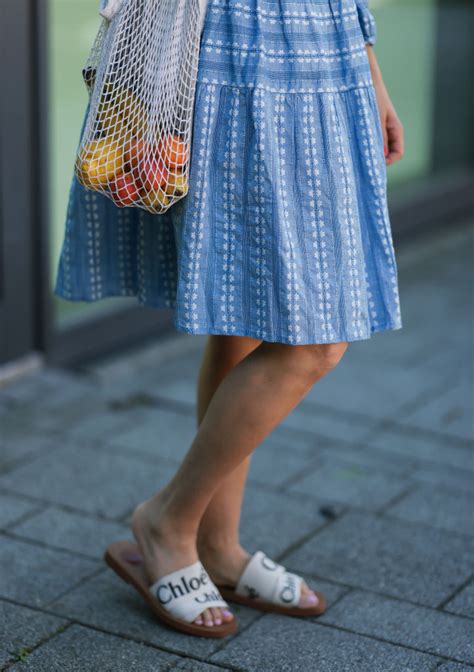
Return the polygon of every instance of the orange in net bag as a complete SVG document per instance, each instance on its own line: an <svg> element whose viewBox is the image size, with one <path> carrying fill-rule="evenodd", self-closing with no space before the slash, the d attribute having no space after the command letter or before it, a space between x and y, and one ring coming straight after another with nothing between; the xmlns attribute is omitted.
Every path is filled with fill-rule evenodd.
<svg viewBox="0 0 474 672"><path fill-rule="evenodd" d="M189 188L190 152L195 91L202 29L207 0L109 0L109 7L102 13L104 17L83 73L90 97L88 110L75 162L75 174L84 187L103 193L121 207L132 206L141 208L155 214L162 214L186 194Z"/></svg>

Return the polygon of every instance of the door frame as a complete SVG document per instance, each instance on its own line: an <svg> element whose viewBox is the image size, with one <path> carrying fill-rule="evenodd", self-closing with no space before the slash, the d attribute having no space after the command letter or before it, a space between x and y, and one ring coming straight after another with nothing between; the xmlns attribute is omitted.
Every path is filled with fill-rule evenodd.
<svg viewBox="0 0 474 672"><path fill-rule="evenodd" d="M34 307L37 270L35 266L35 229L34 222L36 217L35 198L37 192L36 185L39 164L33 162L35 139L34 117L35 97L32 85L35 80L32 41L34 33L31 21L29 0L4 0L2 4L2 19L0 23L0 39L4 56L0 73L0 88L4 94L0 108L0 290L0 364L22 358L36 348Z"/></svg>

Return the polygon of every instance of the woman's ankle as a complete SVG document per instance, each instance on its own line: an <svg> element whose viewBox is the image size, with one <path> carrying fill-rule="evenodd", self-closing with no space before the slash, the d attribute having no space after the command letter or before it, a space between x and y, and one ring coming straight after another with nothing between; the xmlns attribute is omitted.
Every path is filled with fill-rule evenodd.
<svg viewBox="0 0 474 672"><path fill-rule="evenodd" d="M197 530L186 517L180 516L175 516L163 491L161 491L154 496L138 505L132 515L131 523L132 531L145 533L157 543L161 545L177 547L178 546L186 547L191 543L194 545L196 541Z"/></svg>
<svg viewBox="0 0 474 672"><path fill-rule="evenodd" d="M238 535L232 534L222 534L218 532L214 532L211 534L205 534L198 532L196 544L199 552L211 557L220 557L228 555L233 555L237 552L244 552L242 547L241 547Z"/></svg>

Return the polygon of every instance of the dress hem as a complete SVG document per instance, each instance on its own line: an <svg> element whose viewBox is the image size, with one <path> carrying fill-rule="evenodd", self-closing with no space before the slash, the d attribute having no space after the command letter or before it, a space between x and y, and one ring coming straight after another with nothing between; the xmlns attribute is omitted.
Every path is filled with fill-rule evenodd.
<svg viewBox="0 0 474 672"><path fill-rule="evenodd" d="M375 333L392 330L399 330L403 328L403 324L401 320L390 320L376 325L370 324L370 331L366 331L364 335L359 337L350 336L343 332L337 337L330 340L304 340L297 343L281 337L268 337L262 338L257 332L257 330L247 329L237 329L231 333L226 332L222 329L202 327L202 326L195 329L190 329L181 322L176 319L176 307L169 302L164 301L151 303L144 301L140 296L133 292L119 292L97 295L96 297L76 295L70 295L66 296L56 289L53 294L67 301L92 303L106 298L135 297L139 305L146 307L157 309L167 309L175 312L175 318L173 322L174 327L177 331L191 335L228 335L245 337L272 342L293 345L329 344L343 342L353 342L365 340L369 340Z"/></svg>

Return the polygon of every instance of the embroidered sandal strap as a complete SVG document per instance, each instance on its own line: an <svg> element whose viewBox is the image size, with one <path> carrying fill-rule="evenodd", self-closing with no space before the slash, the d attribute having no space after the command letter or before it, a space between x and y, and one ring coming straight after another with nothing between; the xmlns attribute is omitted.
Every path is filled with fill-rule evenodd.
<svg viewBox="0 0 474 672"><path fill-rule="evenodd" d="M252 557L245 568L235 588L237 594L278 604L290 606L297 606L300 600L302 579L300 576L287 571L285 567L268 558L260 549Z"/></svg>
<svg viewBox="0 0 474 672"><path fill-rule="evenodd" d="M160 603L162 607L168 611L175 617L190 622L194 621L197 616L208 607L228 607L218 589L209 576L202 564L199 560L188 566L174 571L158 579L149 589Z"/></svg>

